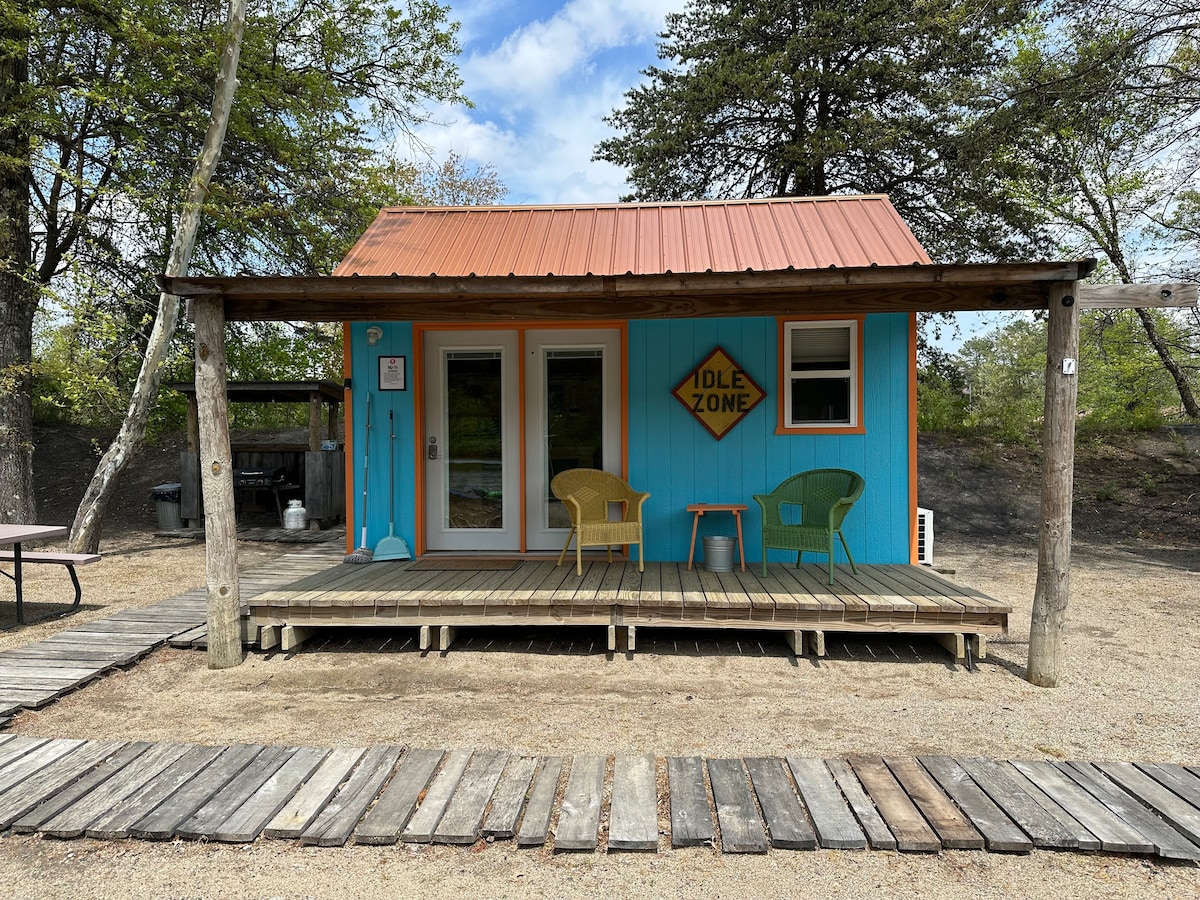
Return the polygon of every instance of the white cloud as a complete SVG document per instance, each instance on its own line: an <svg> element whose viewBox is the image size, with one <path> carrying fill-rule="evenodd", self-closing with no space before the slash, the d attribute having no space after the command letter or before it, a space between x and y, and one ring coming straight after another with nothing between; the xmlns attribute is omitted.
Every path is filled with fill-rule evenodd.
<svg viewBox="0 0 1200 900"><path fill-rule="evenodd" d="M611 134L602 119L621 103L624 92L640 80L640 71L655 60L655 39L667 11L681 6L680 0L570 0L551 15L521 24L505 34L495 28L500 17L517 12L514 0L499 6L491 1L454 7L453 13L464 21L463 40L467 54L461 62L466 94L478 105L474 110L436 109L434 120L445 124L423 126L418 133L438 160L452 150L474 164L491 164L509 188L508 203L612 202L627 191L623 171L609 164L590 161L596 143Z"/></svg>
<svg viewBox="0 0 1200 900"><path fill-rule="evenodd" d="M538 102L545 91L553 91L565 76L587 70L594 56L602 52L626 46L652 43L669 8L679 5L676 0L570 0L548 19L533 21L511 32L494 49L480 53L469 53L463 65L469 87L473 83L503 92L515 101Z"/></svg>

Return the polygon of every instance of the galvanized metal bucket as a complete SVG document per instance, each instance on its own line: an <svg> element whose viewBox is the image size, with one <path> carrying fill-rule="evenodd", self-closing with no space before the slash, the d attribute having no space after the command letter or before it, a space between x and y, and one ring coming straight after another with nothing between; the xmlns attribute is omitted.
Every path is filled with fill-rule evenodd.
<svg viewBox="0 0 1200 900"><path fill-rule="evenodd" d="M703 537L703 563L705 570L712 572L732 572L735 541L735 537L723 535L712 535Z"/></svg>

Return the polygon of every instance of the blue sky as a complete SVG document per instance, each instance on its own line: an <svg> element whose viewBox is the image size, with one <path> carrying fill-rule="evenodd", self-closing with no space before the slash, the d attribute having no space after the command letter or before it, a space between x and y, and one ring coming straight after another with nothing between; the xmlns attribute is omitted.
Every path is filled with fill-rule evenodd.
<svg viewBox="0 0 1200 900"><path fill-rule="evenodd" d="M508 203L614 202L627 191L622 170L609 164L590 161L595 144L612 133L602 118L622 103L624 93L641 79L640 71L657 61L656 44L667 11L683 9L684 0L449 0L451 15L462 23L460 69L465 81L464 92L476 104L474 109L444 107L432 110L436 123L418 128L418 137L430 147L433 158L440 161L452 150L474 165L491 164L509 189Z"/></svg>

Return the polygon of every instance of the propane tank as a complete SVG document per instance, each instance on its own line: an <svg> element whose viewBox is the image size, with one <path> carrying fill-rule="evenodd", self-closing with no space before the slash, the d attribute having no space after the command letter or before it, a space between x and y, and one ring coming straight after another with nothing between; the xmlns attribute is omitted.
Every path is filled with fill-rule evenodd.
<svg viewBox="0 0 1200 900"><path fill-rule="evenodd" d="M288 502L288 505L283 514L284 528L290 530L302 530L306 527L307 511L303 506L301 499L293 499Z"/></svg>

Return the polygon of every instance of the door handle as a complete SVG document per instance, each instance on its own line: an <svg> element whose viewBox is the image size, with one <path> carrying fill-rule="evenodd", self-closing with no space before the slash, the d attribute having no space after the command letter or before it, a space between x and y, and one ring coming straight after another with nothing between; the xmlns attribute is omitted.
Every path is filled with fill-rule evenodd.
<svg viewBox="0 0 1200 900"><path fill-rule="evenodd" d="M438 449L436 437L430 437L428 440L427 457L430 460L434 460L438 459Z"/></svg>

